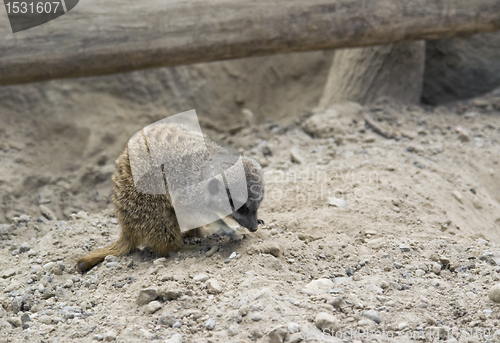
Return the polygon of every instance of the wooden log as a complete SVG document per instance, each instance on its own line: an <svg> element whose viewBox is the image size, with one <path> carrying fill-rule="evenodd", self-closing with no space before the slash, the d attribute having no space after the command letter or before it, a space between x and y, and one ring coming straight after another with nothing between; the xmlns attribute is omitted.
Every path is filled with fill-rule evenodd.
<svg viewBox="0 0 500 343"><path fill-rule="evenodd" d="M7 19L0 21L0 85L45 80L53 78L87 76L130 71L137 69L193 63L277 53L386 44L407 40L424 39L430 40L500 30L500 0L316 0L169 0L150 0L146 1L126 0L83 0L70 12L50 22L12 35Z"/></svg>

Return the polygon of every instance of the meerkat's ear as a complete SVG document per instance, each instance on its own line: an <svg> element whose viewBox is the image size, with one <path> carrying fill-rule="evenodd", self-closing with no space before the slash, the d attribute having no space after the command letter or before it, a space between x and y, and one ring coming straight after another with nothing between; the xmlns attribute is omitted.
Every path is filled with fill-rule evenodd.
<svg viewBox="0 0 500 343"><path fill-rule="evenodd" d="M222 188L223 188L221 182L217 179L213 178L209 181L208 186L208 190L210 195L214 196L218 194Z"/></svg>

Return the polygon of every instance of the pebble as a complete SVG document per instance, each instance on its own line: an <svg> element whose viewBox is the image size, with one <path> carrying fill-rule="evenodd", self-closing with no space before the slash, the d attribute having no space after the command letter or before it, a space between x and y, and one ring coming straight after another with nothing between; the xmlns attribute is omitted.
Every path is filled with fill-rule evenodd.
<svg viewBox="0 0 500 343"><path fill-rule="evenodd" d="M167 301L175 300L181 297L184 292L180 289L167 287L159 290L157 294L160 297L164 300Z"/></svg>
<svg viewBox="0 0 500 343"><path fill-rule="evenodd" d="M324 312L321 312L316 315L315 320L315 324L319 329L324 330L326 329L330 330L329 334L331 334L333 330L334 332L339 331L341 327L340 326L340 325L334 316L328 313Z"/></svg>
<svg viewBox="0 0 500 343"><path fill-rule="evenodd" d="M262 315L259 313L253 313L250 318L251 318L252 321L257 322L261 320L262 319Z"/></svg>
<svg viewBox="0 0 500 343"><path fill-rule="evenodd" d="M379 314L376 310L371 310L367 311L363 311L361 315L373 321L378 324L381 322L381 318Z"/></svg>
<svg viewBox="0 0 500 343"><path fill-rule="evenodd" d="M160 302L158 301L151 301L147 306L145 312L148 314L152 314L158 311L162 306Z"/></svg>
<svg viewBox="0 0 500 343"><path fill-rule="evenodd" d="M104 341L109 342L116 340L117 335L116 331L112 330L111 330L104 334Z"/></svg>
<svg viewBox="0 0 500 343"><path fill-rule="evenodd" d="M112 268L117 266L118 264L118 262L108 262L107 264L106 262L106 267L108 268Z"/></svg>
<svg viewBox="0 0 500 343"><path fill-rule="evenodd" d="M11 324L14 328L20 327L22 326L22 322L20 318L18 317L9 317L8 319L7 317L7 322Z"/></svg>
<svg viewBox="0 0 500 343"><path fill-rule="evenodd" d="M6 279L11 277L15 275L16 274L16 270L14 269L9 269L5 271L2 274L2 278Z"/></svg>
<svg viewBox="0 0 500 343"><path fill-rule="evenodd" d="M239 325L235 324L231 325L230 325L227 331L227 332L229 336L234 336L238 334L239 334Z"/></svg>
<svg viewBox="0 0 500 343"><path fill-rule="evenodd" d="M305 162L305 160L297 147L293 147L290 151L290 154L292 162L294 162L298 164L304 164Z"/></svg>
<svg viewBox="0 0 500 343"><path fill-rule="evenodd" d="M143 289L140 291L136 300L137 305L142 306L147 304L156 299L158 295L157 294L157 290L153 288L149 288L147 289Z"/></svg>
<svg viewBox="0 0 500 343"><path fill-rule="evenodd" d="M170 327L171 327L176 323L176 319L174 317L172 313L168 312L164 313L163 313L158 320L158 324L160 325L164 325Z"/></svg>
<svg viewBox="0 0 500 343"><path fill-rule="evenodd" d="M347 204L345 200L341 198L334 197L330 197L327 199L328 205L340 208L344 208L347 207Z"/></svg>
<svg viewBox="0 0 500 343"><path fill-rule="evenodd" d="M335 285L331 280L324 278L319 278L321 279L314 280L309 283L305 287L302 291L304 293L308 295L318 295L320 294L329 292L329 290L333 289Z"/></svg>
<svg viewBox="0 0 500 343"><path fill-rule="evenodd" d="M410 252L411 250L410 246L409 246L405 244L402 244L398 247L400 248L402 252Z"/></svg>
<svg viewBox="0 0 500 343"><path fill-rule="evenodd" d="M456 199L458 201L462 204L463 204L463 198L462 194L458 191L456 191L456 190L452 192L452 194Z"/></svg>
<svg viewBox="0 0 500 343"><path fill-rule="evenodd" d="M180 328L182 326L182 322L178 320L171 326L174 328Z"/></svg>
<svg viewBox="0 0 500 343"><path fill-rule="evenodd" d="M183 341L182 336L178 333L176 333L170 338L164 341L164 343L183 343Z"/></svg>
<svg viewBox="0 0 500 343"><path fill-rule="evenodd" d="M270 330L266 337L267 341L265 342L270 343L280 343L284 342L286 338L288 333L286 329L283 325L280 325Z"/></svg>
<svg viewBox="0 0 500 343"><path fill-rule="evenodd" d="M216 279L212 278L211 278L206 281L207 291L208 293L213 294L217 294L222 292L222 288L218 281Z"/></svg>
<svg viewBox="0 0 500 343"><path fill-rule="evenodd" d="M24 325L24 323L31 322L31 319L28 313L23 313L21 316L21 321Z"/></svg>
<svg viewBox="0 0 500 343"><path fill-rule="evenodd" d="M294 322L290 322L288 326L288 331L293 334L294 333L300 332L301 328L299 324Z"/></svg>
<svg viewBox="0 0 500 343"><path fill-rule="evenodd" d="M215 245L211 247L210 250L205 253L206 257L210 257L212 256L218 251L219 247Z"/></svg>
<svg viewBox="0 0 500 343"><path fill-rule="evenodd" d="M407 326L408 324L406 322L402 322L400 323L399 323L397 327L398 331L400 331L404 330Z"/></svg>
<svg viewBox="0 0 500 343"><path fill-rule="evenodd" d="M426 274L425 271L424 271L421 269L417 269L416 271L415 269L415 274L417 277L421 277L425 275Z"/></svg>
<svg viewBox="0 0 500 343"><path fill-rule="evenodd" d="M500 284L497 284L490 288L489 293L489 299L493 301L493 302L500 303Z"/></svg>
<svg viewBox="0 0 500 343"><path fill-rule="evenodd" d="M19 248L19 252L22 253L29 251L31 249L30 245L26 242L25 242L21 244Z"/></svg>
<svg viewBox="0 0 500 343"><path fill-rule="evenodd" d="M73 285L74 284L72 280L70 279L69 279L64 283L63 287L66 288L71 288Z"/></svg>
<svg viewBox="0 0 500 343"><path fill-rule="evenodd" d="M53 221L51 220L56 220L56 216L54 214L49 208L43 205L39 205L39 209L41 214L47 219Z"/></svg>
<svg viewBox="0 0 500 343"><path fill-rule="evenodd" d="M428 324L433 325L437 325L437 320L432 317L432 316L427 313L424 316L425 319Z"/></svg>
<svg viewBox="0 0 500 343"><path fill-rule="evenodd" d="M54 262L49 262L45 264L44 263L43 268L44 270L48 271L52 269L52 267L56 266L56 263Z"/></svg>
<svg viewBox="0 0 500 343"><path fill-rule="evenodd" d="M282 249L279 243L275 241L267 241L261 244L255 244L251 246L247 249L247 253L250 255L259 254L259 253L264 254L270 254L278 258L281 254L282 253Z"/></svg>
<svg viewBox="0 0 500 343"><path fill-rule="evenodd" d="M328 304L334 307L340 307L345 304L345 303L342 297L335 297L327 301Z"/></svg>
<svg viewBox="0 0 500 343"><path fill-rule="evenodd" d="M205 274L198 274L193 277L193 280L197 282L204 282L208 280L209 278L209 276Z"/></svg>
<svg viewBox="0 0 500 343"><path fill-rule="evenodd" d="M209 318L205 324L205 328L208 330L212 330L215 326L216 323L214 318Z"/></svg>
<svg viewBox="0 0 500 343"><path fill-rule="evenodd" d="M237 255L237 253L236 252L232 252L230 256L229 255L229 259L232 259L236 257Z"/></svg>
<svg viewBox="0 0 500 343"><path fill-rule="evenodd" d="M103 341L104 337L101 335L97 334L95 335L94 335L92 339L96 341Z"/></svg>

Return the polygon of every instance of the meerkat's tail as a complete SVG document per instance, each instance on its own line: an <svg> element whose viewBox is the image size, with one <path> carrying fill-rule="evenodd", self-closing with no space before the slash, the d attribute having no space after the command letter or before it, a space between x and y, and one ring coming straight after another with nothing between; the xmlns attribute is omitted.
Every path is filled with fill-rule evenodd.
<svg viewBox="0 0 500 343"><path fill-rule="evenodd" d="M77 260L77 270L82 273L86 272L92 268L99 263L103 261L105 257L109 255L120 256L125 255L131 252L136 246L129 240L121 236L118 240L110 245L96 250L82 257Z"/></svg>

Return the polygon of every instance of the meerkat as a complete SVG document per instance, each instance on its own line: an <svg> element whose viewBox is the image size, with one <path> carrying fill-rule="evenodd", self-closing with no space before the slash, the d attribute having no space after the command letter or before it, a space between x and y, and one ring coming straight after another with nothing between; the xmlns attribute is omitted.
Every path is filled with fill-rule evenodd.
<svg viewBox="0 0 500 343"><path fill-rule="evenodd" d="M113 194L112 199L121 231L119 239L110 245L96 250L78 259L77 268L82 274L104 260L107 255L122 256L141 246L148 247L159 256L167 256L181 248L184 235L197 236L200 231L198 227L186 232L181 232L174 207L175 201L168 192L161 194L146 194L139 191L134 183L129 154L134 154L129 143L116 161L116 168L112 177L113 185ZM190 170L210 172L206 165L210 158L206 153L222 156L222 148L200 132L178 124L161 124L155 126L148 139L161 143L167 143L168 149L164 153L171 163L162 166L163 177L175 177L184 173L183 179L202 179L197 187L207 187L207 193L194 187L182 191L182 197L187 197L199 212L200 208L209 215L218 213L218 204L213 198L226 193L234 211L229 215L240 225L251 231L256 231L259 224L264 224L256 215L264 195L264 188L262 170L258 162L248 157L241 157L246 183L247 202L237 204L237 198L232 199L227 187L233 177L229 171L224 182L213 178L209 179L204 175L186 175L186 170L177 170L182 163L174 162L182 160L185 166L186 161L194 164L195 168ZM233 230L223 221L219 219L212 226L226 234L230 234ZM222 170L234 163L234 159L225 160L220 158L216 166ZM191 209L187 206L186 211Z"/></svg>

